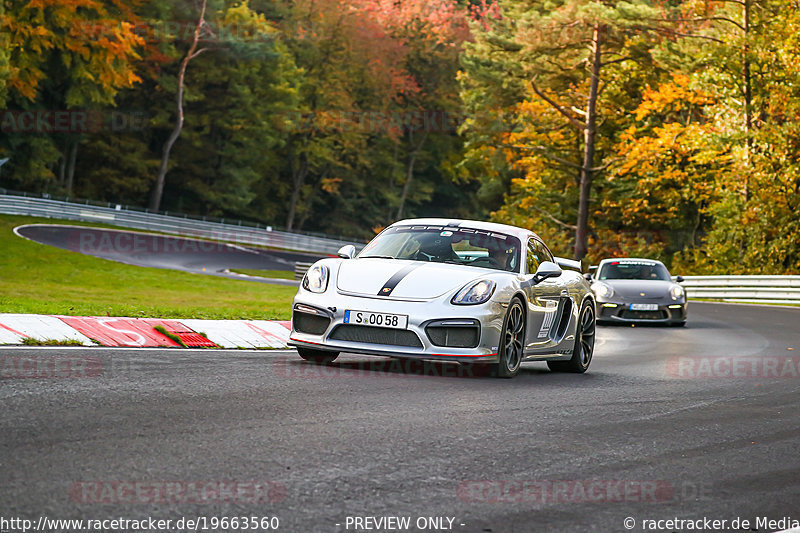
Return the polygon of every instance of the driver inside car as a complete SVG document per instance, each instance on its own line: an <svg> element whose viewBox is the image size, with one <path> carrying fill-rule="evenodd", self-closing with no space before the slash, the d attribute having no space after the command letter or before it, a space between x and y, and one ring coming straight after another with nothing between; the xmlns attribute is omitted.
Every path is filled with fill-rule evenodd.
<svg viewBox="0 0 800 533"><path fill-rule="evenodd" d="M506 270L512 270L509 264L513 253L513 249L506 249L499 246L493 246L488 249L488 256L492 258L497 264L499 269Z"/></svg>
<svg viewBox="0 0 800 533"><path fill-rule="evenodd" d="M451 236L439 234L427 234L420 237L419 244L419 248L415 255L415 260L438 262L450 262L461 263L460 259L453 249L451 243Z"/></svg>

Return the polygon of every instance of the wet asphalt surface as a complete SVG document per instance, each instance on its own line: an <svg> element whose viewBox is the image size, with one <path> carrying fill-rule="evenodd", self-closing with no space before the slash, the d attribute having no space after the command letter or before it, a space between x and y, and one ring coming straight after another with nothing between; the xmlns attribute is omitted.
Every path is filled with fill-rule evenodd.
<svg viewBox="0 0 800 533"><path fill-rule="evenodd" d="M226 272L231 269L279 270L294 271L295 262L314 262L321 256L291 252L257 249L238 245L138 232L63 225L30 225L16 229L20 235L36 242L72 251L132 265L185 271L241 279L239 275ZM292 285L298 284L291 280L248 278L255 281Z"/></svg>
<svg viewBox="0 0 800 533"><path fill-rule="evenodd" d="M293 351L132 350L93 348L1 348L3 378L0 382L0 507L3 517L166 519L231 516L279 517L281 532L384 531L535 532L644 531L645 519L749 519L750 528L722 528L717 531L775 531L758 519L800 518L800 375L800 309L692 303L687 328L600 327L593 365L586 375L551 374L543 363L527 363L519 377L509 381L473 376L457 365L408 363L344 354L328 368L302 362ZM409 528L355 527L354 519L368 517L409 517ZM417 529L417 519L445 516L444 527ZM704 530L662 525L662 531ZM625 518L633 519L633 529L624 528Z"/></svg>

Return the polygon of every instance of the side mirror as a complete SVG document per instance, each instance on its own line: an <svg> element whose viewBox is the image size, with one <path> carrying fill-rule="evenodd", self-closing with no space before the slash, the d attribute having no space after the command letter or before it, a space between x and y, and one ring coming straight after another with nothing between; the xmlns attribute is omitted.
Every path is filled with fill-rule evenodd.
<svg viewBox="0 0 800 533"><path fill-rule="evenodd" d="M534 284L537 284L547 279L560 277L563 271L557 264L549 261L544 261L539 266L533 278Z"/></svg>
<svg viewBox="0 0 800 533"><path fill-rule="evenodd" d="M677 276L675 280L678 283L682 283L684 280L685 279L681 276Z"/></svg>
<svg viewBox="0 0 800 533"><path fill-rule="evenodd" d="M582 276L589 282L591 282L593 281L593 277L591 273L586 273Z"/></svg>
<svg viewBox="0 0 800 533"><path fill-rule="evenodd" d="M345 245L338 250L337 254L339 258L348 259L353 259L356 253L356 249L354 245Z"/></svg>

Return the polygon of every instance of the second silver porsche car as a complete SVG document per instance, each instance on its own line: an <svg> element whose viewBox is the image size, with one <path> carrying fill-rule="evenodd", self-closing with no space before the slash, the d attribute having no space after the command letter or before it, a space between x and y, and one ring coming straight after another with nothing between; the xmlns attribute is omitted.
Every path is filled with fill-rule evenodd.
<svg viewBox="0 0 800 533"><path fill-rule="evenodd" d="M397 222L380 233L356 256L354 246L342 247L337 258L323 259L314 264L305 275L293 303L291 344L303 359L318 363L330 363L342 352L393 357L429 359L488 365L493 375L510 378L517 374L523 361L545 360L552 371L585 373L592 359L595 337L595 302L589 285L572 262L555 258L535 233L511 226L475 221L440 219L416 219Z"/></svg>
<svg viewBox="0 0 800 533"><path fill-rule="evenodd" d="M599 312L598 323L646 323L685 326L687 318L687 300L685 291L679 283L684 280L679 276L673 281L665 265L659 261L639 258L602 259L594 275L592 287L596 297Z"/></svg>

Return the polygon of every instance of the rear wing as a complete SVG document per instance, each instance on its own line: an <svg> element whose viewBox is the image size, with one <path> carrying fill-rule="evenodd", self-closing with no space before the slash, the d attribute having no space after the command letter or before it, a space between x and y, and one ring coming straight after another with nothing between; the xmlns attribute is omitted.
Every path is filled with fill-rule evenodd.
<svg viewBox="0 0 800 533"><path fill-rule="evenodd" d="M581 262L564 258L558 257L554 257L555 261L557 265L563 269L576 271L577 272L582 273L582 267Z"/></svg>

